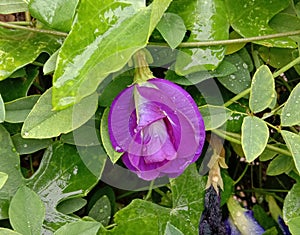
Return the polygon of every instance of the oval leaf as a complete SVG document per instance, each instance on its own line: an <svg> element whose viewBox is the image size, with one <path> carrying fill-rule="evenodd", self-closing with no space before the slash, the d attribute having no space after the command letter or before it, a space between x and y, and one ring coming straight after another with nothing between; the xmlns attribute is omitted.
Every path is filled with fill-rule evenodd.
<svg viewBox="0 0 300 235"><path fill-rule="evenodd" d="M174 49L180 44L184 37L186 32L186 28L182 19L179 15L172 13L165 13L160 21L157 26L158 31L159 31L165 40L169 45L172 49Z"/></svg>
<svg viewBox="0 0 300 235"><path fill-rule="evenodd" d="M281 122L282 126L288 126L299 125L300 123L300 82L292 91L282 111L281 116Z"/></svg>
<svg viewBox="0 0 300 235"><path fill-rule="evenodd" d="M12 199L9 209L10 222L13 228L18 232L22 234L40 235L45 215L45 207L39 196L33 191L24 186L18 189L18 190Z"/></svg>
<svg viewBox="0 0 300 235"><path fill-rule="evenodd" d="M268 66L264 65L263 65L257 69L252 80L250 96L249 103L249 108L255 113L256 113L260 112L269 107L274 99L275 84L273 76Z"/></svg>
<svg viewBox="0 0 300 235"><path fill-rule="evenodd" d="M228 109L222 106L205 105L200 107L199 108L200 112L203 118L205 124L205 128L206 130L210 130L215 129L223 125L231 115L231 111Z"/></svg>
<svg viewBox="0 0 300 235"><path fill-rule="evenodd" d="M105 195L96 201L96 202L90 210L88 214L88 216L92 217L94 219L99 222L103 225L106 226L108 225L111 218L111 206L110 201L106 195Z"/></svg>
<svg viewBox="0 0 300 235"><path fill-rule="evenodd" d="M54 235L67 235L65 234L72 235L76 235L80 234L89 235L95 235L99 229L101 225L99 222L87 221L78 221L76 222L70 223L63 226L54 233Z"/></svg>
<svg viewBox="0 0 300 235"><path fill-rule="evenodd" d="M70 199L60 202L56 207L59 212L66 214L71 214L79 210L84 207L87 204L87 200L86 200L82 198L70 198Z"/></svg>
<svg viewBox="0 0 300 235"><path fill-rule="evenodd" d="M51 103L52 89L48 89L40 98L28 116L24 123L21 134L23 138L49 138L58 136L62 133L66 133L71 131L79 127L92 117L95 112L97 108L98 102L98 98L97 93L93 93L93 94L85 98L79 103L73 106L63 110L59 111L53 111Z"/></svg>
<svg viewBox="0 0 300 235"><path fill-rule="evenodd" d="M300 172L300 136L294 133L288 131L282 130L281 133L283 137L285 142L286 142L288 148L292 154L297 171Z"/></svg>
<svg viewBox="0 0 300 235"><path fill-rule="evenodd" d="M257 158L264 150L267 144L269 136L269 131L267 126L265 122L262 120L254 116L249 116L244 118L242 126L241 142L242 146L246 159L247 162L251 162Z"/></svg>
<svg viewBox="0 0 300 235"><path fill-rule="evenodd" d="M240 93L241 92L250 87L251 79L249 71L249 67L248 63L247 63L239 52L232 54L225 57L225 60L229 62L235 66L236 67L236 71L235 72L225 76L219 77L218 80L222 85L232 92L236 94Z"/></svg>
<svg viewBox="0 0 300 235"><path fill-rule="evenodd" d="M48 147L48 146L52 144L52 139L26 139L22 138L21 134L19 133L11 137L17 152L20 154L20 155L33 153L42 149L44 149Z"/></svg>
<svg viewBox="0 0 300 235"><path fill-rule="evenodd" d="M289 173L289 171L291 171L294 165L291 157L283 155L278 155L277 157L272 160L268 166L267 171L267 175L276 176L274 175L279 175L285 173Z"/></svg>
<svg viewBox="0 0 300 235"><path fill-rule="evenodd" d="M13 123L17 123L24 122L26 118L39 98L40 98L40 95L32 95L34 96L29 96L21 98L5 103L6 114L5 121L8 122Z"/></svg>

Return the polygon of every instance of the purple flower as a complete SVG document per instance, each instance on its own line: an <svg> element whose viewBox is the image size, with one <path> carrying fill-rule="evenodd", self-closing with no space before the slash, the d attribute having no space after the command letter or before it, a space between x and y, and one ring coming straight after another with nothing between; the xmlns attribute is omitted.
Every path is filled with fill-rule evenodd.
<svg viewBox="0 0 300 235"><path fill-rule="evenodd" d="M113 102L110 111L108 119L108 126L110 138L114 149L119 152L124 152L122 159L127 168L135 172L141 179L150 180L166 175L170 177L175 177L181 174L188 165L196 161L201 153L205 138L205 129L203 120L197 106L192 98L185 90L169 81L162 79L152 79L143 83L133 85L127 88L118 95Z"/></svg>

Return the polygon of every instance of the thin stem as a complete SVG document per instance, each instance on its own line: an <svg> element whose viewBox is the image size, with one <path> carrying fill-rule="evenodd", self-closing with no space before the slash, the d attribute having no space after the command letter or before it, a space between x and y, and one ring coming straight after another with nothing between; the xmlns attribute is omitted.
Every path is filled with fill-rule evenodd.
<svg viewBox="0 0 300 235"><path fill-rule="evenodd" d="M65 37L69 35L66 33L57 31L49 30L34 28L26 27L14 24L3 22L0 21L0 26L6 27L9 28L18 29L28 31L39 33L51 34L52 35L61 36Z"/></svg>
<svg viewBox="0 0 300 235"><path fill-rule="evenodd" d="M236 101L240 99L250 93L251 88L249 88L245 90L240 93L228 101L224 104L224 107L228 107L229 106Z"/></svg>
<svg viewBox="0 0 300 235"><path fill-rule="evenodd" d="M241 141L232 137L227 135L227 133L221 130L216 129L211 131L213 132L222 138L234 143L241 145ZM278 153L280 153L287 156L291 156L292 158L292 154L288 151L284 149L282 149L278 147L268 144L266 145L266 149L268 149Z"/></svg>
<svg viewBox="0 0 300 235"><path fill-rule="evenodd" d="M149 189L147 194L144 200L147 201L151 198L153 186L154 184L154 180L152 180L149 186Z"/></svg>
<svg viewBox="0 0 300 235"><path fill-rule="evenodd" d="M28 26L33 26L32 22L24 21L12 21L14 22L9 22L9 24L13 25Z"/></svg>
<svg viewBox="0 0 300 235"><path fill-rule="evenodd" d="M26 11L25 14L25 20L28 22L32 21L31 20L31 16L29 11Z"/></svg>
<svg viewBox="0 0 300 235"><path fill-rule="evenodd" d="M178 47L190 47L188 48L195 47L212 46L223 45L227 45L241 43L245 43L270 39L279 38L283 37L299 35L300 34L300 30L296 30L298 31L293 31L281 33L272 34L268 35L258 36L246 38L242 38L225 40L206 41L198 42L186 42L180 43ZM149 43L152 45L167 45L164 43Z"/></svg>
<svg viewBox="0 0 300 235"><path fill-rule="evenodd" d="M281 129L267 122L265 122L267 125L274 129L278 132L280 133Z"/></svg>
<svg viewBox="0 0 300 235"><path fill-rule="evenodd" d="M300 57L297 58L286 65L277 71L273 73L273 77L275 78L285 72L289 69L296 65L296 64L300 63Z"/></svg>
<svg viewBox="0 0 300 235"><path fill-rule="evenodd" d="M247 164L244 170L237 180L235 181L234 181L233 185L236 185L244 176L248 169L249 165L250 164Z"/></svg>
<svg viewBox="0 0 300 235"><path fill-rule="evenodd" d="M109 229L114 227L118 224L115 223L113 224L111 224L105 227L107 229Z"/></svg>
<svg viewBox="0 0 300 235"><path fill-rule="evenodd" d="M267 115L262 117L261 119L264 120L272 116L278 112L285 104L287 102L284 102L284 103L274 109L268 114Z"/></svg>

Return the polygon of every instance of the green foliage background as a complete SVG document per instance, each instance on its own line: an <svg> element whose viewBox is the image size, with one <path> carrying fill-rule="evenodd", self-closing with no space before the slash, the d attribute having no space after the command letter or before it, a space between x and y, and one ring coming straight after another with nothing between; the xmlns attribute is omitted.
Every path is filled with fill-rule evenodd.
<svg viewBox="0 0 300 235"><path fill-rule="evenodd" d="M300 232L300 190L299 186L300 158L300 91L299 78L300 4L298 0L152 0L102 0L32 0L28 2L17 0L3 0L0 4L0 14L26 12L24 21L6 22L0 21L0 224L0 234L142 234L187 234L198 234L199 219L204 208L204 195L207 178L198 173L202 158L186 170L184 174L154 190L151 198L141 199L148 192L121 191L103 183L101 178L107 158L116 164L121 156L112 150L107 133L107 111L114 97L123 89L132 83L133 74L132 57L137 51L147 48L151 68L156 76L164 77L182 86L192 95L199 107L205 122L207 133L212 133L224 139L228 170L222 169L224 188L222 195L223 209L230 195L237 195L254 210L255 216L265 229L282 234L276 221L281 215L293 235ZM216 101L212 94L200 94L194 85L209 84L212 80L216 84L223 98L223 103ZM267 212L270 223L260 220Z"/></svg>

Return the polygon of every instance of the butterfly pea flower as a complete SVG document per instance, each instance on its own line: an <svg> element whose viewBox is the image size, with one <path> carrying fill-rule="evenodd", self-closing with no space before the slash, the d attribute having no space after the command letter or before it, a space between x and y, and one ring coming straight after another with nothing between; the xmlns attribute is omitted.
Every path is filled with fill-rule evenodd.
<svg viewBox="0 0 300 235"><path fill-rule="evenodd" d="M114 100L111 106L108 119L108 127L110 139L113 147L117 152L123 152L122 160L128 169L134 172L141 178L145 180L152 180L165 175L172 178L182 174L186 167L190 164L196 161L200 155L202 150L205 138L205 129L203 120L197 106L192 98L185 90L169 81L162 79L155 78L141 83L132 85L121 92Z"/></svg>
<svg viewBox="0 0 300 235"><path fill-rule="evenodd" d="M232 197L231 196L227 202L228 209L230 214L230 216L227 222L227 230L228 234L233 235L239 235L237 234L246 235L260 235L264 233L265 231L255 219L253 216L253 212L244 208L242 208L236 200Z"/></svg>

